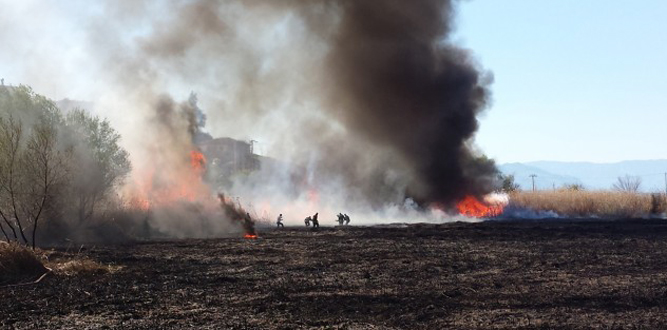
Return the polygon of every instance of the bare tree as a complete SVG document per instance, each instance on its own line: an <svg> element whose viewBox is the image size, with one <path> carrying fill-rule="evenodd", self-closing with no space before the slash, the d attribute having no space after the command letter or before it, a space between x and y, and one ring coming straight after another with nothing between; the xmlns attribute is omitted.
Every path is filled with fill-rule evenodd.
<svg viewBox="0 0 667 330"><path fill-rule="evenodd" d="M641 178L637 176L626 175L626 176L617 178L617 182L613 184L612 188L617 191L624 192L634 193L638 192L642 182Z"/></svg>
<svg viewBox="0 0 667 330"><path fill-rule="evenodd" d="M13 235L13 239L27 245L31 242L34 250L36 243L36 234L39 222L60 187L66 183L68 152L59 150L56 145L57 135L55 125L47 120L43 120L31 129L31 133L26 140L23 127L20 121L15 121L10 115L9 119L0 118L0 216ZM30 241L26 236L26 228L33 234ZM5 239L12 240L5 232Z"/></svg>
<svg viewBox="0 0 667 330"><path fill-rule="evenodd" d="M128 153L120 145L120 136L107 121L91 115L77 108L64 117L53 101L35 93L27 86L0 89L0 233L6 240L34 246L41 235L38 228L43 228L44 219L48 217L55 228L72 229L71 225L80 226L87 224L103 210L117 201L116 189L131 170ZM56 232L50 232L48 237L58 236Z"/></svg>
<svg viewBox="0 0 667 330"><path fill-rule="evenodd" d="M20 153L23 137L23 128L21 122L15 120L11 115L8 119L0 118L0 216L11 231L13 235L13 240L18 241L20 236L24 244L29 244L25 235L21 217L19 214L20 193L19 189L23 186L21 182ZM7 240L11 239L6 236Z"/></svg>
<svg viewBox="0 0 667 330"><path fill-rule="evenodd" d="M36 243L36 234L39 220L43 215L46 208L50 206L59 190L67 183L68 171L68 163L71 152L67 150L59 150L56 145L57 135L55 124L46 122L37 125L33 128L33 132L28 142L21 161L24 172L26 191L23 202L24 208L23 212L32 226L32 246L34 250Z"/></svg>

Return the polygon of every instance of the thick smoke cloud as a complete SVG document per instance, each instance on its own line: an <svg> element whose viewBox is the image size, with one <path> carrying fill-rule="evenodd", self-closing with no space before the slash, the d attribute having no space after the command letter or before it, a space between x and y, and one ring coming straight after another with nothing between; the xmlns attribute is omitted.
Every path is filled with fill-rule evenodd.
<svg viewBox="0 0 667 330"><path fill-rule="evenodd" d="M347 201L362 199L376 206L410 197L423 204L434 203L449 205L467 194L481 195L490 192L495 169L492 162L480 160L471 149L470 141L478 127L477 116L488 104L490 75L481 71L467 51L456 47L448 39L455 11L453 1L439 0L409 1L384 0L378 1L326 0L312 1L256 1L176 1L165 17L148 21L151 33L137 37L135 58L128 62L130 69L155 82L174 79L193 86L205 102L214 135L229 135L239 138L251 138L247 134L260 134L274 152L272 156L304 166L309 172L308 185L348 196ZM120 2L115 11L146 10L142 18L166 9L127 6Z"/></svg>
<svg viewBox="0 0 667 330"><path fill-rule="evenodd" d="M333 78L333 92L329 97L330 108L355 137L368 140L373 144L386 147L405 163L414 180L408 184L409 194L421 201L447 203L469 194L481 194L489 192L494 167L490 163L477 161L466 143L478 128L477 116L487 103L489 76L480 72L467 52L449 43L447 37L451 29L453 10L452 1L429 0L421 1L337 1L341 9L342 20L339 29L332 40L331 49L326 62Z"/></svg>
<svg viewBox="0 0 667 330"><path fill-rule="evenodd" d="M233 178L233 187L225 187L224 193L255 203L257 213L284 213L288 225L316 212L334 215L342 211L352 214L392 214L406 222L405 211L435 203L448 208L466 194L482 195L491 191L495 168L491 161L481 160L473 150L473 136L479 125L476 118L489 102L491 75L481 70L470 53L449 41L456 5L455 0L228 0L177 0L156 2L129 0L110 0L88 7L87 16L64 20L77 23L78 35L85 33L85 43L76 45L86 57L80 63L55 49L67 69L82 63L81 70L51 75L86 82L88 101L96 102L96 113L109 118L122 135L124 146L130 151L133 169L129 190L139 188L145 196L158 194L152 187L172 184L185 186L193 180L187 176L190 152L195 149L193 133L247 140L257 140L264 155L276 160L273 165L241 179ZM221 187L195 186L192 195L214 197ZM163 223L183 225L180 215ZM187 101L192 90L198 95L196 104ZM206 113L205 133L201 132L203 121L199 108Z"/></svg>

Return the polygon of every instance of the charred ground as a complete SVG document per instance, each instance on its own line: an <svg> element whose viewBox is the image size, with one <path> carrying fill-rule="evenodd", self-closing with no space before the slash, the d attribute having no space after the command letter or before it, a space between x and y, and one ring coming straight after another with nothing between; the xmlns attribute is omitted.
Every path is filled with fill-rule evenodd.
<svg viewBox="0 0 667 330"><path fill-rule="evenodd" d="M187 328L287 329L304 328L382 329L450 328L467 329L536 328L660 328L667 325L667 222L654 220L592 221L559 221L491 222L475 224L409 225L374 227L323 228L315 232L300 228L263 232L260 240L228 239L148 242L134 245L95 247L81 252L103 263L120 265L122 269L114 273L85 277L49 277L37 285L0 289L1 327L18 329L97 328L133 328L144 329ZM56 251L51 258L68 257L68 252Z"/></svg>

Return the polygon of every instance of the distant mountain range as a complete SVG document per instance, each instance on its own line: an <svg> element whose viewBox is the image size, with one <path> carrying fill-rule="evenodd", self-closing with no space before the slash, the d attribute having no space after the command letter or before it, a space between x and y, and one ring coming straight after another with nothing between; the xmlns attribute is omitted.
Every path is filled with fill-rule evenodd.
<svg viewBox="0 0 667 330"><path fill-rule="evenodd" d="M514 174L515 182L519 184L523 190L533 189L530 175L536 174L535 181L536 189L543 190L557 188L570 184L581 184L587 189L593 190L604 189L611 189L613 184L617 181L618 177L622 177L627 175L640 177L642 181L640 189L645 192L665 192L665 172L667 172L667 160L633 160L614 163L566 162L542 161L519 163L508 163L499 165L499 169L505 174Z"/></svg>

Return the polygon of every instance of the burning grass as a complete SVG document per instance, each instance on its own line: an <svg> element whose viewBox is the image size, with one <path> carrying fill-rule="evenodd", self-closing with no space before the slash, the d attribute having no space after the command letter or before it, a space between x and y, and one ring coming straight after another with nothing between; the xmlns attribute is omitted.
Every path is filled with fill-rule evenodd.
<svg viewBox="0 0 667 330"><path fill-rule="evenodd" d="M467 196L457 204L457 208L460 214L470 217L475 217L479 218L484 217L494 217L503 213L503 209L507 204L507 195L502 195L502 198L499 198L501 195L495 194L491 194L482 200L480 200L473 196Z"/></svg>
<svg viewBox="0 0 667 330"><path fill-rule="evenodd" d="M510 207L528 209L536 211L552 211L557 213L561 216L578 217L595 216L605 218L632 217L641 217L663 215L667 210L664 195L656 194L634 193L606 191L581 191L562 190L558 191L518 192L511 195L510 202Z"/></svg>

